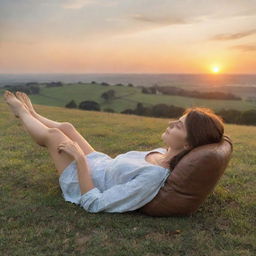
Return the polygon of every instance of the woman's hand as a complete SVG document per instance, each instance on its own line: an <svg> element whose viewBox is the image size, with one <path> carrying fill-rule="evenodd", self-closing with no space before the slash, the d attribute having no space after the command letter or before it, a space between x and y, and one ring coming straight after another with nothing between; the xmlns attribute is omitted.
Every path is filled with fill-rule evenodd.
<svg viewBox="0 0 256 256"><path fill-rule="evenodd" d="M76 160L80 157L85 155L84 154L84 153L78 144L79 143L70 140L60 143L57 147L58 153L61 153L61 151L65 151L66 153L70 155Z"/></svg>

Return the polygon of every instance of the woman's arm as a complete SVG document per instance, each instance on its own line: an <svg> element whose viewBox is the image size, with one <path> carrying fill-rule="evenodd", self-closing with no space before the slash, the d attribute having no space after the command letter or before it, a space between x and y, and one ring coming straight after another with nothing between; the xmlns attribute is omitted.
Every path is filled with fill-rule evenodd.
<svg viewBox="0 0 256 256"><path fill-rule="evenodd" d="M78 172L78 176L81 193L82 194L83 194L94 188L95 188L88 166L88 165L84 156L85 155L81 155L77 157L76 157L75 161L76 160Z"/></svg>
<svg viewBox="0 0 256 256"><path fill-rule="evenodd" d="M81 194L83 194L91 190L95 187L92 180L90 172L84 153L78 144L79 143L69 140L64 142L63 142L58 145L57 149L60 154L62 150L63 150L74 158L77 164L78 174L79 184L81 192Z"/></svg>
<svg viewBox="0 0 256 256"><path fill-rule="evenodd" d="M135 210L141 207L153 199L164 184L165 180L169 176L169 172L159 167L152 166L148 166L138 167L144 170L135 177L126 183L120 184L115 185L106 190L101 191L96 187L92 189L86 193L82 194L79 203L86 211L94 213L103 211L108 212L122 212Z"/></svg>

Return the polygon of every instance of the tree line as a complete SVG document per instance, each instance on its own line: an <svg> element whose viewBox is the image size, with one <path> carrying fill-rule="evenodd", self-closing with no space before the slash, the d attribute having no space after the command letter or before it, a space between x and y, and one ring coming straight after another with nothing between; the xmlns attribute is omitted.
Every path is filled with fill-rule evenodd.
<svg viewBox="0 0 256 256"><path fill-rule="evenodd" d="M161 103L146 107L140 102L138 102L135 109L126 109L120 112L124 114L131 114L143 116L159 117L168 118L178 118L182 115L186 108ZM233 109L223 109L214 112L218 115L222 117L225 123L240 124L252 125L256 125L256 110L254 109L244 111L240 111ZM64 106L67 108L78 108L82 110L88 110L110 112L116 112L111 108L104 108L103 110L98 102L89 100L80 102L77 106L74 100L72 100Z"/></svg>
<svg viewBox="0 0 256 256"><path fill-rule="evenodd" d="M150 106L143 106L144 103L138 102L135 109L126 109L119 113L147 116L157 117L176 118L180 117L185 110L184 108L171 105L163 104L157 104ZM233 109L222 109L215 114L220 115L226 123L256 125L256 110L254 109L249 110L245 111L241 111ZM24 92L28 94L40 94L40 84L36 82L30 82L23 85L6 85L3 87L13 92L20 91ZM76 101L72 100L65 105L66 108L77 108L81 109L88 110L102 111L99 103L95 101L82 101L77 106ZM163 92L160 88L164 88L165 92L184 96L189 92L180 88L174 87L160 87L155 85L154 87L150 87L148 88L142 87L143 93L156 93ZM107 103L116 98L115 91L111 89L101 94L101 96ZM213 95L217 96L222 99L227 99L224 94L217 92L207 92L203 93L200 93L202 97L213 97ZM44 83L46 87L56 87L63 86L63 82L52 82L48 83ZM115 110L111 108L104 108L103 111L110 112L115 112ZM236 99L230 93L225 95L231 99ZM102 82L101 85L105 86L109 86L109 83ZM91 84L97 83L92 80ZM123 84L119 83L118 86L123 86ZM133 87L132 83L127 86ZM146 88L148 91L144 92ZM196 92L194 95L198 95Z"/></svg>
<svg viewBox="0 0 256 256"><path fill-rule="evenodd" d="M146 87L142 86L141 92L147 94L158 94L173 95L189 97L205 99L229 100L242 100L242 98L230 93L226 93L217 91L205 92L200 92L196 90L186 90L178 87L172 86L160 86L156 85L151 87Z"/></svg>

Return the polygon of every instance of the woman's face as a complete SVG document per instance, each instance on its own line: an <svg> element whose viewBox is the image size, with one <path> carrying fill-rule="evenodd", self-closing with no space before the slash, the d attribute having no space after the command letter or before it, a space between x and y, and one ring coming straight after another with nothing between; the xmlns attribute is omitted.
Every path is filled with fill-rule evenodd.
<svg viewBox="0 0 256 256"><path fill-rule="evenodd" d="M165 144L169 146L173 149L177 149L177 150L181 149L185 149L184 146L187 145L188 145L186 139L187 133L185 124L186 116L187 115L183 115L177 120L168 122L168 126L165 132L163 133L162 133L161 137L165 143Z"/></svg>

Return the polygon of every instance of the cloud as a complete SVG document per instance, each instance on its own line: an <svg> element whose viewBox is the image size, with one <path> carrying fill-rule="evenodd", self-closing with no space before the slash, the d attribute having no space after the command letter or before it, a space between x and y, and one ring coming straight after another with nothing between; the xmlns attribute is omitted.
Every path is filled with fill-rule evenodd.
<svg viewBox="0 0 256 256"><path fill-rule="evenodd" d="M243 31L245 32L233 33L234 34L227 33L215 35L215 36L210 39L212 40L221 40L219 41L231 40L240 39L251 35L256 34L256 29L251 29L253 30Z"/></svg>
<svg viewBox="0 0 256 256"><path fill-rule="evenodd" d="M110 35L122 35L142 32L171 25L189 25L199 22L203 24L212 22L212 20L233 19L233 15L252 15L255 9L252 0L232 0L232 4L229 0L216 1L194 0L179 1L181 0L137 0L135 1L127 0L24 0L0 0L0 10L1 38L4 40L19 40L19 36L25 39L33 37L38 39L42 38L62 40L87 40L99 37L103 38Z"/></svg>
<svg viewBox="0 0 256 256"><path fill-rule="evenodd" d="M256 51L256 44L252 45L238 45L232 46L229 48L233 49L238 50L245 52Z"/></svg>
<svg viewBox="0 0 256 256"><path fill-rule="evenodd" d="M62 8L69 9L79 9L83 8L83 7L88 5L97 3L97 0L69 0L65 2L61 5Z"/></svg>
<svg viewBox="0 0 256 256"><path fill-rule="evenodd" d="M67 9L80 9L86 6L95 4L106 5L113 5L117 3L114 1L109 1L111 0L106 1L98 0L66 0L65 2L61 4L61 7Z"/></svg>
<svg viewBox="0 0 256 256"><path fill-rule="evenodd" d="M150 23L161 24L165 25L178 24L187 24L188 22L182 17L170 17L172 16L166 17L161 17L163 16L158 17L150 16L139 14L133 14L135 15L131 15L131 18L137 21L145 22Z"/></svg>

